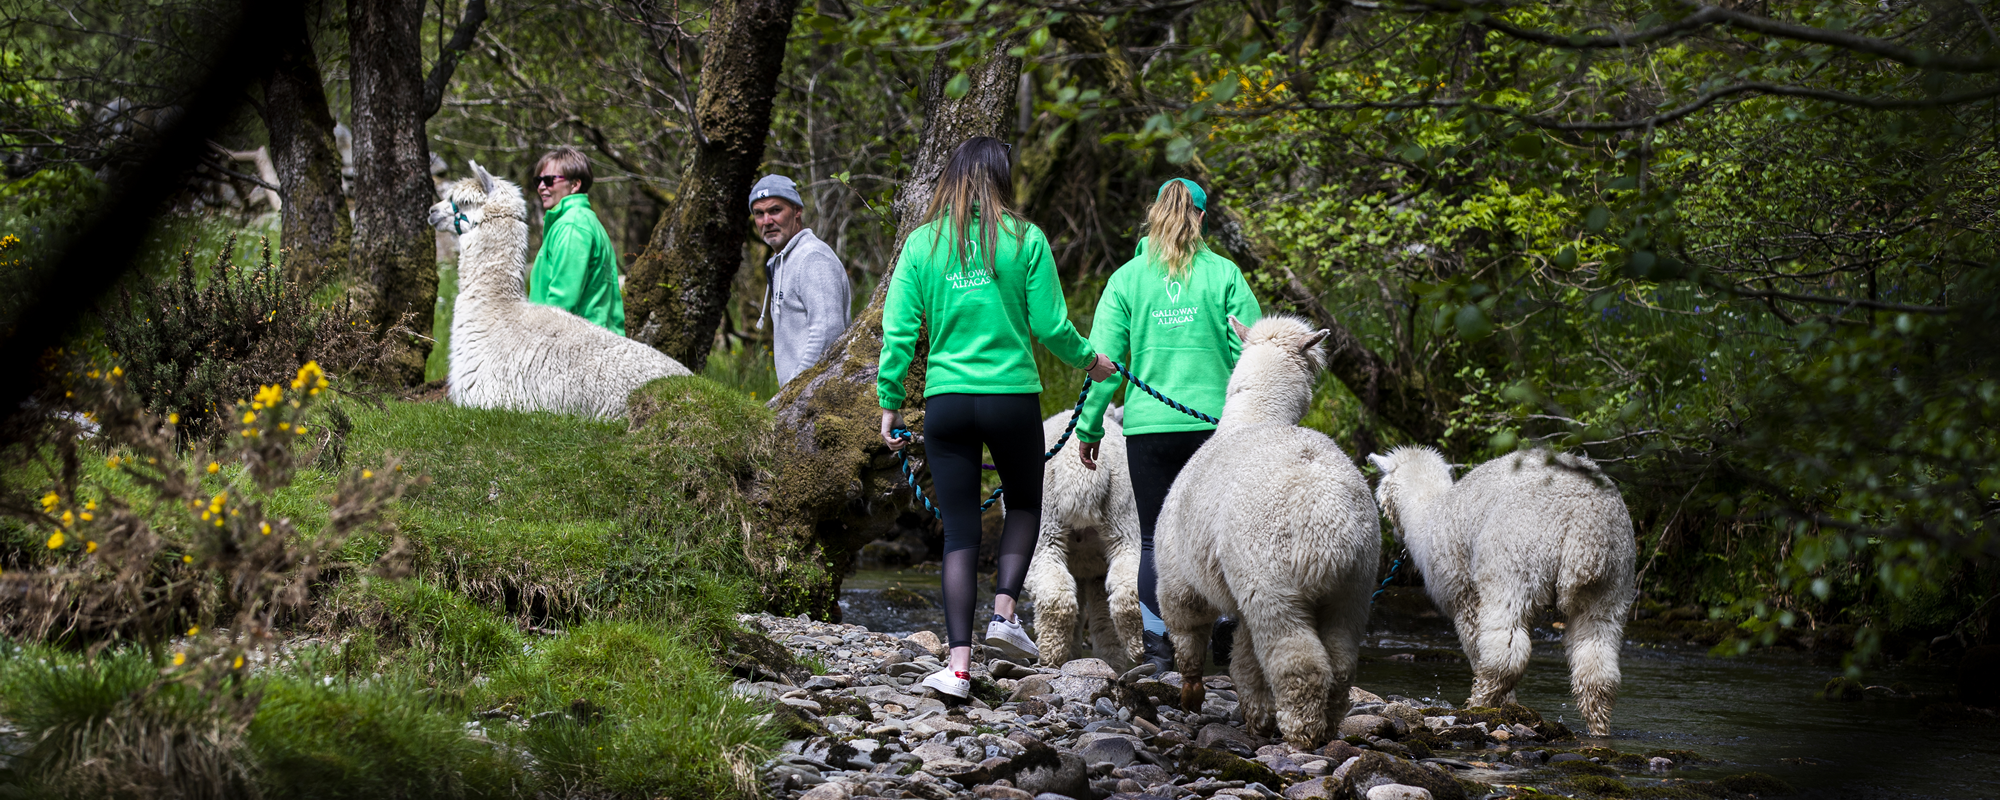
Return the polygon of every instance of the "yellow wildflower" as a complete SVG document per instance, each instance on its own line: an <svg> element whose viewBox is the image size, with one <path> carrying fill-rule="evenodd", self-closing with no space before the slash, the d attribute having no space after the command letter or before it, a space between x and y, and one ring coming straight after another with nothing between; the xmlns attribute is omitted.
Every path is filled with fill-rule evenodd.
<svg viewBox="0 0 2000 800"><path fill-rule="evenodd" d="M207 473L212 474L219 472L220 467L219 462L211 462L206 469Z"/></svg>
<svg viewBox="0 0 2000 800"><path fill-rule="evenodd" d="M96 542L87 540L85 549L86 553L93 553L99 548Z"/></svg>
<svg viewBox="0 0 2000 800"><path fill-rule="evenodd" d="M364 469L362 473L362 479L372 479L373 475L372 471Z"/></svg>
<svg viewBox="0 0 2000 800"><path fill-rule="evenodd" d="M85 505L85 510L94 510L98 507L95 501L87 501Z"/></svg>
<svg viewBox="0 0 2000 800"><path fill-rule="evenodd" d="M52 491L41 498L41 504L45 511L53 509L60 501L59 495Z"/></svg>
<svg viewBox="0 0 2000 800"><path fill-rule="evenodd" d="M256 416L254 412L246 412L242 419L243 424L250 424L255 422Z"/></svg>
<svg viewBox="0 0 2000 800"><path fill-rule="evenodd" d="M63 513L61 519L61 523L65 528L73 525L75 521L75 517L74 512L65 510Z"/></svg>
<svg viewBox="0 0 2000 800"><path fill-rule="evenodd" d="M107 457L106 466L110 469L117 469L121 462L120 457L113 456L108 458Z"/></svg>
<svg viewBox="0 0 2000 800"><path fill-rule="evenodd" d="M57 531L48 538L46 546L50 549L56 549L62 547L66 540L63 532Z"/></svg>
<svg viewBox="0 0 2000 800"><path fill-rule="evenodd" d="M84 521L90 521L94 519L94 515L90 512L87 511L80 514L80 518Z"/></svg>
<svg viewBox="0 0 2000 800"><path fill-rule="evenodd" d="M182 558L183 563L192 564L194 559L193 559L192 555L183 555Z"/></svg>
<svg viewBox="0 0 2000 800"><path fill-rule="evenodd" d="M244 656L239 655L233 660L232 669L242 669L245 663Z"/></svg>
<svg viewBox="0 0 2000 800"><path fill-rule="evenodd" d="M277 427L281 432L288 431L290 428L290 424L288 423L281 422Z"/></svg>
<svg viewBox="0 0 2000 800"><path fill-rule="evenodd" d="M115 365L111 372L111 376L117 377L122 376L122 368Z"/></svg>
<svg viewBox="0 0 2000 800"><path fill-rule="evenodd" d="M303 435L307 433L307 428L302 425L297 427L296 434Z"/></svg>
<svg viewBox="0 0 2000 800"><path fill-rule="evenodd" d="M173 659L173 666L179 667L185 664L186 660L186 656L184 652L175 652Z"/></svg>
<svg viewBox="0 0 2000 800"><path fill-rule="evenodd" d="M170 413L167 418L168 424L177 424L179 419L178 414L176 413Z"/></svg>
<svg viewBox="0 0 2000 800"><path fill-rule="evenodd" d="M268 522L260 523L260 531L262 535L269 535L272 531L272 527Z"/></svg>
<svg viewBox="0 0 2000 800"><path fill-rule="evenodd" d="M191 626L187 633L188 636L194 636L199 634L200 630L199 625L195 626Z"/></svg>

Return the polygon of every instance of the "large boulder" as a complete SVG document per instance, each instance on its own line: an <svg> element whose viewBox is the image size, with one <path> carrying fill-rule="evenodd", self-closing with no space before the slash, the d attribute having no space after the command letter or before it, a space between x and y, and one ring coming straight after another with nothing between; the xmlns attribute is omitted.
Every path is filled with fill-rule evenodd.
<svg viewBox="0 0 2000 800"><path fill-rule="evenodd" d="M1004 765L989 770L991 780L1008 779L1018 788L1035 795L1050 793L1076 798L1093 797L1089 783L1088 765L1078 755L1057 750L1024 731L1017 730L1006 738L1022 746L1023 752L1013 757Z"/></svg>
<svg viewBox="0 0 2000 800"><path fill-rule="evenodd" d="M1369 791L1378 786L1396 784L1421 788L1429 791L1433 800L1466 800L1466 793L1455 777L1433 768L1402 760L1378 751L1364 751L1356 762L1346 766L1338 796L1344 800L1363 800L1369 797Z"/></svg>

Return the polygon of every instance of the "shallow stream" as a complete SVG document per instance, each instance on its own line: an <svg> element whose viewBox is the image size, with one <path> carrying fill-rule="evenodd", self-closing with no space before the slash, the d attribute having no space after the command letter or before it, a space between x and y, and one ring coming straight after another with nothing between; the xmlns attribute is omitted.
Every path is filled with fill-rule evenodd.
<svg viewBox="0 0 2000 800"><path fill-rule="evenodd" d="M1927 728L1916 721L1922 708L1948 695L1950 674L1943 668L1890 667L1869 673L1867 684L1905 684L1917 698L1834 703L1813 697L1840 667L1797 652L1762 652L1735 658L1710 658L1702 648L1627 643L1621 658L1623 682L1614 717L1614 736L1585 742L1633 753L1662 749L1692 750L1718 762L1674 770L1673 778L1705 779L1749 771L1768 773L1799 788L1801 797L1852 798L2000 798L2000 729ZM1400 619L1385 623L1378 614L1365 641L1358 685L1374 693L1463 702L1471 687L1470 667L1462 660L1396 660L1459 647L1441 619ZM944 631L937 573L914 570L862 572L847 578L840 602L847 622L886 632ZM1581 730L1569 696L1568 672L1557 630L1539 630L1531 666L1517 697L1524 705ZM990 598L991 586L982 580L980 597Z"/></svg>

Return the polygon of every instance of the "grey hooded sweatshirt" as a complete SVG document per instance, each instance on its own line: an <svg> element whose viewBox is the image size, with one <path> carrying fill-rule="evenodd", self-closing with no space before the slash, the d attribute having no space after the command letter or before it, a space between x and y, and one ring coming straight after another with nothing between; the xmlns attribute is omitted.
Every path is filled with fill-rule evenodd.
<svg viewBox="0 0 2000 800"><path fill-rule="evenodd" d="M785 248L767 261L767 291L757 327L761 331L767 313L773 322L774 358L778 380L781 386L818 361L821 355L846 328L850 320L851 289L845 269L833 250L808 228L795 235Z"/></svg>

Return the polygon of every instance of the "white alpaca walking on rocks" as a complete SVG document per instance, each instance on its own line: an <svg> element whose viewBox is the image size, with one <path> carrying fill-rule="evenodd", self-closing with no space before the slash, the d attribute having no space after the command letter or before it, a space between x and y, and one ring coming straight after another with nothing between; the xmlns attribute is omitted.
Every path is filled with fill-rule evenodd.
<svg viewBox="0 0 2000 800"><path fill-rule="evenodd" d="M1618 491L1588 458L1541 450L1512 453L1482 464L1454 484L1449 463L1434 448L1407 445L1369 459L1383 472L1377 491L1381 507L1423 575L1429 596L1452 621L1476 675L1469 706L1492 706L1511 702L1531 656L1530 625L1535 615L1553 604L1568 618L1564 632L1574 698L1593 735L1608 735L1610 715L1620 681L1619 658L1623 627L1634 593L1635 537L1630 515Z"/></svg>
<svg viewBox="0 0 2000 800"><path fill-rule="evenodd" d="M1297 425L1309 407L1315 377L1326 361L1320 342L1329 334L1294 317L1273 315L1248 328L1229 319L1245 347L1228 383L1225 406L1215 433L1186 464L1167 497L1155 536L1159 599L1182 676L1182 708L1199 709L1205 692L1200 678L1211 624L1223 613L1240 619L1230 670L1238 692L1246 728L1261 736L1277 731L1295 748L1319 747L1346 713L1380 550L1380 521L1366 482L1345 453L1323 434Z"/></svg>
<svg viewBox="0 0 2000 800"><path fill-rule="evenodd" d="M550 411L608 419L625 414L628 394L656 378L692 374L684 365L648 346L616 334L563 309L528 302L525 288L527 236L526 208L519 186L491 175L473 161L473 176L448 185L444 199L429 210L429 222L439 230L460 234L459 286L451 328L448 395L453 403L468 407Z"/></svg>
<svg viewBox="0 0 2000 800"><path fill-rule="evenodd" d="M1034 603L1038 647L1042 664L1061 665L1074 657L1073 644L1085 628L1094 654L1122 672L1140 656L1142 623L1137 585L1141 541L1137 508L1125 457L1121 408L1108 409L1097 470L1091 470L1066 452L1046 463L1040 533L1023 589ZM1053 446L1068 425L1071 414L1063 411L1044 422L1045 446Z"/></svg>

